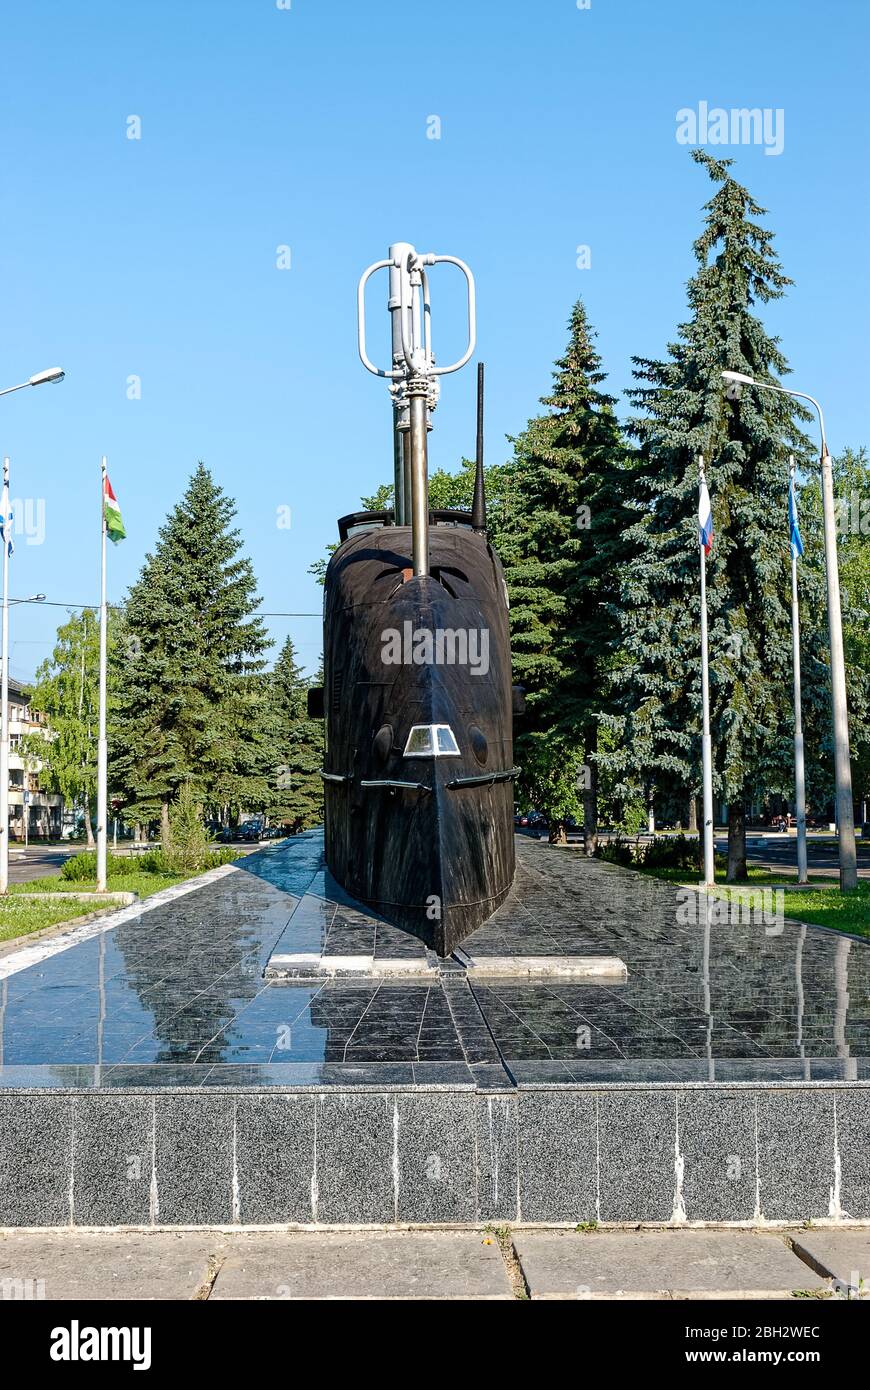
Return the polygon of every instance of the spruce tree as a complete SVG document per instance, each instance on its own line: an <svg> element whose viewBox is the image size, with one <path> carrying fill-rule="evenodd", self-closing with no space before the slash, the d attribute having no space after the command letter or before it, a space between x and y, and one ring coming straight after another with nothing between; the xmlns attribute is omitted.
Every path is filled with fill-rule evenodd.
<svg viewBox="0 0 870 1390"><path fill-rule="evenodd" d="M117 709L110 753L112 779L127 821L147 822L159 819L165 833L169 806L181 785L189 782L192 796L221 817L237 808L258 809L266 804L271 753L265 707L264 654L271 644L261 619L254 615L258 602L252 563L240 553L240 531L231 525L236 508L200 462L184 496L162 526L154 553L147 556L140 577L129 593L116 667Z"/></svg>
<svg viewBox="0 0 870 1390"><path fill-rule="evenodd" d="M323 763L323 722L307 718L307 691L310 685L297 661L293 642L288 635L269 678L269 703L273 722L272 743L275 762L270 785L269 813L274 822L287 823L300 830L319 825L323 818L323 786L320 773Z"/></svg>
<svg viewBox="0 0 870 1390"><path fill-rule="evenodd" d="M605 377L582 302L577 301L570 316L568 349L555 366L553 392L542 400L549 412L531 421L515 444L499 541L510 597L514 677L526 688L527 714L517 748L517 760L525 767L525 788L551 820L551 835L558 837L561 821L577 807L577 773L585 767L584 815L590 851L593 847L596 827L595 792L598 724L607 701L606 686L617 631L613 608L614 588L624 546L626 473L623 446L612 398L600 389Z"/></svg>
<svg viewBox="0 0 870 1390"><path fill-rule="evenodd" d="M627 536L634 559L623 573L619 598L622 656L614 676L622 716L615 722L620 742L607 756L614 770L643 780L651 794L691 795L700 785L700 701L698 491L698 455L704 455L713 507L715 540L708 566L712 723L717 790L729 806L729 878L745 876L745 808L760 791L786 791L791 785L791 670L787 504L788 451L807 453L809 445L798 424L808 414L786 395L749 389L724 390L722 369L736 370L776 385L788 370L786 358L752 309L782 295L789 283L772 248L773 234L757 221L765 212L728 172L731 162L692 151L716 186L694 251L697 269L687 288L691 318L681 326L665 361L634 358L637 386L628 394L639 411L628 425L638 445L635 477L638 515Z"/></svg>

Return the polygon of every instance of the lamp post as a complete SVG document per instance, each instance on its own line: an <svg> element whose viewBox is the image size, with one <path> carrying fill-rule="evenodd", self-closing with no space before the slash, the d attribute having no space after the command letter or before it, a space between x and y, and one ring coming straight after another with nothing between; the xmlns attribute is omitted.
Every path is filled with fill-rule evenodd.
<svg viewBox="0 0 870 1390"><path fill-rule="evenodd" d="M797 544L793 534L790 541L791 557L793 675L795 779L795 799L796 811L798 884L806 884L808 880L805 767L802 707L800 641L800 620L797 559L803 548L798 532ZM791 454L789 465L789 482L790 516L794 507L794 520L793 525L797 526L795 491L796 460Z"/></svg>
<svg viewBox="0 0 870 1390"><path fill-rule="evenodd" d="M708 537L700 535L700 628L702 663L702 773L703 795L703 860L705 887L715 887L715 862L712 763L712 748L710 722L708 631L706 588L706 555L712 535L712 520ZM699 506L699 522L704 499L706 501L708 516L712 518L706 484L704 457L699 455L699 477L702 502Z"/></svg>
<svg viewBox="0 0 870 1390"><path fill-rule="evenodd" d="M837 816L841 891L850 891L857 887L857 865L852 794L845 669L838 564L832 464L827 444L823 412L820 403L810 395L765 382L761 382L743 373L724 370L721 374L725 380L811 402L818 414L821 439L821 473L825 547L834 747L835 793Z"/></svg>
<svg viewBox="0 0 870 1390"><path fill-rule="evenodd" d="M57 368L52 368L34 375L24 382L14 386L0 390L0 397L29 387L52 383L58 383L64 379L65 373L63 369Z"/></svg>
<svg viewBox="0 0 870 1390"><path fill-rule="evenodd" d="M9 459L3 461L2 524L2 621L0 625L2 640L0 687L0 796L0 895L8 891L9 867L9 709L8 686L9 664L9 631L8 564L11 544L8 483L9 475ZM53 368L33 375L26 381L0 391L0 397L30 387L63 381L65 373L61 368Z"/></svg>

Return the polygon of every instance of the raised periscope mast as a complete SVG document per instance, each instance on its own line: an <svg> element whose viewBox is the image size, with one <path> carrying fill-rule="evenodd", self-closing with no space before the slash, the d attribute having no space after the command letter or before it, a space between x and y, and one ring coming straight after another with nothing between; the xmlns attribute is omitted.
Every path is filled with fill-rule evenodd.
<svg viewBox="0 0 870 1390"><path fill-rule="evenodd" d="M394 431L395 506L384 512L351 514L339 522L341 543L327 568L324 611L325 821L327 864L345 891L446 956L505 899L514 875L512 691L507 599L501 564L487 540L483 472L483 367L478 368L477 464L472 512L429 510L427 438L442 376L467 364L475 348L475 292L471 270L454 256L419 255L408 243L398 243L362 276L358 290L360 356L368 370L390 382ZM457 266L467 279L468 347L457 363L438 368L432 350L428 268L443 262ZM379 269L388 269L392 343L392 367L380 370L367 358L365 330L365 286Z"/></svg>

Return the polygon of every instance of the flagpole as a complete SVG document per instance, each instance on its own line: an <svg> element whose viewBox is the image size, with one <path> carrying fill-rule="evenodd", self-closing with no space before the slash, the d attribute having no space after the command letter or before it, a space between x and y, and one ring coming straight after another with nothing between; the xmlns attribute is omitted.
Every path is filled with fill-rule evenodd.
<svg viewBox="0 0 870 1390"><path fill-rule="evenodd" d="M9 458L4 456L3 465L2 511L3 518L2 544L2 680L0 684L0 699L2 703L2 719L0 723L0 894L7 894L9 878L9 617L8 590L9 537L11 532L11 523L9 513Z"/></svg>
<svg viewBox="0 0 870 1390"><path fill-rule="evenodd" d="M107 471L107 461L104 455L101 461L100 509L101 521L101 578L99 670L99 705L97 791L97 892L105 892L107 887L107 741L106 732L107 670L107 616L106 593L106 523L105 490Z"/></svg>
<svg viewBox="0 0 870 1390"><path fill-rule="evenodd" d="M797 848L798 884L806 884L808 880L804 743L802 724L802 702L800 648L800 620L798 595L797 556L794 544L790 544L791 555L793 676L794 706L795 793L797 828ZM790 481L790 499L794 496L794 484L796 469L795 457L791 454L789 467Z"/></svg>
<svg viewBox="0 0 870 1390"><path fill-rule="evenodd" d="M703 817L704 871L705 886L713 886L715 881L714 834L712 776L712 747L710 729L708 634L706 588L706 551L699 537L700 564L701 612L702 705ZM704 455L698 455L701 487L705 484Z"/></svg>

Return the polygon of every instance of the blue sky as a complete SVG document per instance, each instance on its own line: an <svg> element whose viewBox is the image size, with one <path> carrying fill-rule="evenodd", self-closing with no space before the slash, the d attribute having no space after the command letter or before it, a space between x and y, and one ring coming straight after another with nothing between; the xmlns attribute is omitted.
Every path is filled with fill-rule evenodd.
<svg viewBox="0 0 870 1390"><path fill-rule="evenodd" d="M784 152L770 157L761 146L716 147L769 212L792 292L764 314L793 365L792 384L823 398L832 447L870 442L866 416L868 7L860 0L733 0L725 7L684 0L593 0L585 11L572 0L442 0L404 10L386 0L200 0L122 4L115 0L46 0L7 10L0 39L0 121L3 318L0 387L59 363L67 381L0 400L0 450L12 457L12 497L31 500L32 535L44 504L43 543L18 535L11 592L78 604L98 598L99 456L105 452L130 539L111 553L109 599L120 600L199 457L234 498L266 612L319 611L321 592L305 571L335 534L335 520L391 473L390 415L384 386L365 373L355 353L355 288L359 273L396 239L468 260L478 279L480 353L488 369L487 459L499 462L547 389L574 298L584 296L614 393L630 384L630 355L660 355L684 314L692 244L711 185L676 139L676 111L689 106L758 107L784 111ZM474 447L473 372L446 378L431 443L431 467L451 467ZM25 679L48 652L62 609L13 609L11 670ZM444 362L461 339L460 283L448 269L433 278L434 347ZM289 631L310 670L320 655L318 619L269 619L277 642ZM388 320L378 286L369 310L385 343ZM291 269L276 268L278 246L291 246ZM591 247L591 269L577 269L577 246ZM427 118L441 117L441 140L427 139ZM129 116L141 117L141 140L127 139ZM127 399L128 377L141 378L141 399ZM279 508L291 508L291 529L278 527Z"/></svg>

